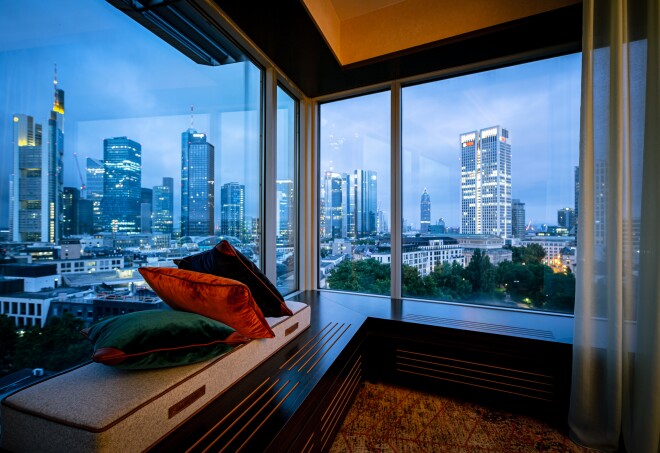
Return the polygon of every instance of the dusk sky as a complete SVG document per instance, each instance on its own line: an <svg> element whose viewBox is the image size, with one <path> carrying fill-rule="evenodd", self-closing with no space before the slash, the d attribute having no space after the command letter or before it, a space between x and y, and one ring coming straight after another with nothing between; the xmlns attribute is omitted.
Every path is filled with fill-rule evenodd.
<svg viewBox="0 0 660 453"><path fill-rule="evenodd" d="M190 106L194 106L194 128L207 134L216 151L216 211L219 211L219 189L222 184L235 181L246 185L246 216L257 216L259 185L259 100L260 72L250 62L215 67L199 66L103 0L20 1L0 3L0 224L0 228L7 225L9 181L12 163L12 114L33 115L46 134L48 117L53 101L53 67L57 63L59 87L65 91L64 174L65 186L81 186L73 155L76 151L84 174L86 157L102 158L102 139L123 135L142 144L143 188L160 184L163 175L175 178L175 207L179 206L181 135L190 125ZM557 209L573 205L573 169L578 160L580 81L580 55L572 55L403 89L404 218L414 225L419 225L419 199L426 186L432 201L432 223L442 216L449 226L458 225L460 192L459 133L496 125L509 128L512 147L512 195L526 203L528 221L555 224ZM351 171L358 168L378 171L379 206L389 215L389 92L323 105L321 111L321 170ZM278 131L287 130L291 114L278 114ZM291 134L278 133L278 147L290 146ZM283 162L278 168L291 168L291 162Z"/></svg>

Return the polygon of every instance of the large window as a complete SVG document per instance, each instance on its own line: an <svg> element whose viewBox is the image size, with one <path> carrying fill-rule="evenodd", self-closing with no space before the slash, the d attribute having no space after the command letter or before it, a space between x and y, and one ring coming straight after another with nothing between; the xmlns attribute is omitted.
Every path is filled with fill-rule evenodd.
<svg viewBox="0 0 660 453"><path fill-rule="evenodd" d="M26 367L55 371L89 358L90 350L78 332L82 326L100 318L162 305L137 273L139 266L174 266L175 259L209 249L224 238L257 264L262 265L262 179L262 70L243 56L233 63L213 66L197 63L104 1L69 0L54 2L28 0L20 2L4 2L0 8L0 91L3 95L0 111L0 226L7 244L2 253L11 262L0 272L17 282L4 284L0 298L0 329L20 332L8 334L15 348L0 355L11 358L0 374ZM294 109L282 99L282 180L294 181L293 136ZM283 247L292 247L296 215L287 212L286 231L282 233ZM294 287L293 272L284 256L283 286ZM67 339L61 344L52 344L53 338ZM29 310L15 309L28 303Z"/></svg>
<svg viewBox="0 0 660 453"><path fill-rule="evenodd" d="M389 253L390 191L390 91L322 104L320 108L319 229L320 256L319 284L321 288L378 294L390 294L390 257Z"/></svg>
<svg viewBox="0 0 660 453"><path fill-rule="evenodd" d="M580 54L574 54L403 88L402 93L403 181L402 296L477 303L516 308L530 308L573 313L577 217L580 79Z"/></svg>
<svg viewBox="0 0 660 453"><path fill-rule="evenodd" d="M297 279L298 270L297 265L298 260L297 239L298 230L297 225L299 200L298 193L297 162L297 127L298 121L297 108L298 102L278 85L277 94L277 176L276 185L277 203L276 210L277 248L276 252L277 272L277 286L280 291L285 294L296 290L298 286Z"/></svg>

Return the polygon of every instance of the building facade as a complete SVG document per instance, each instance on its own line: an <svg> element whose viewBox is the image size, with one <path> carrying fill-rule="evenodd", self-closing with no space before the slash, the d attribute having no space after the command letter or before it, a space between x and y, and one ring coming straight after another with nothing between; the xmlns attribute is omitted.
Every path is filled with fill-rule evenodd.
<svg viewBox="0 0 660 453"><path fill-rule="evenodd" d="M48 242L55 243L60 239L62 233L61 231L60 220L62 215L63 185L64 129L63 131L64 117L64 91L57 88L57 72L55 72L54 83L54 102L48 122L48 172L47 176L48 186Z"/></svg>
<svg viewBox="0 0 660 453"><path fill-rule="evenodd" d="M86 180L87 198L92 201L93 223L93 233L95 233L103 231L101 215L101 202L103 194L104 165L103 160L87 158L86 163Z"/></svg>
<svg viewBox="0 0 660 453"><path fill-rule="evenodd" d="M125 137L116 137L104 139L104 154L103 197L101 201L101 214L103 231L116 233L121 232L140 232L139 220L141 195L141 145L136 142Z"/></svg>
<svg viewBox="0 0 660 453"><path fill-rule="evenodd" d="M162 185L153 187L152 210L152 232L169 234L173 233L173 185L173 178L164 176Z"/></svg>
<svg viewBox="0 0 660 453"><path fill-rule="evenodd" d="M429 232L431 219L431 203L430 196L426 188L424 188L424 191L421 196L420 205L420 233L424 234Z"/></svg>
<svg viewBox="0 0 660 453"><path fill-rule="evenodd" d="M190 128L182 133L181 171L181 233L185 236L195 236L212 235L214 231L214 146L207 142L206 134L198 133L195 129Z"/></svg>
<svg viewBox="0 0 660 453"><path fill-rule="evenodd" d="M221 226L220 230L222 235L231 236L241 239L245 236L245 186L233 181L222 186L221 191Z"/></svg>
<svg viewBox="0 0 660 453"><path fill-rule="evenodd" d="M498 125L476 131L468 132L460 135L461 159L461 234L491 234L504 238L511 237L511 147L508 129L502 127Z"/></svg>
<svg viewBox="0 0 660 453"><path fill-rule="evenodd" d="M525 204L518 199L512 199L511 219L512 223L512 236L516 238L525 238L526 226Z"/></svg>

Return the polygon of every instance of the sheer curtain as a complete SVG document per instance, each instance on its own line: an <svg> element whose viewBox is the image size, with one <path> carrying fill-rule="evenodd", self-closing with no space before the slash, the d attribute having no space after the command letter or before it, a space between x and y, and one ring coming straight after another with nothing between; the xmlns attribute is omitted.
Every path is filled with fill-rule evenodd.
<svg viewBox="0 0 660 453"><path fill-rule="evenodd" d="M617 450L622 442L629 453L660 452L660 36L660 0L584 0L583 37L583 55L579 205L578 212L578 258L572 390L569 422L572 438L580 444L606 451Z"/></svg>

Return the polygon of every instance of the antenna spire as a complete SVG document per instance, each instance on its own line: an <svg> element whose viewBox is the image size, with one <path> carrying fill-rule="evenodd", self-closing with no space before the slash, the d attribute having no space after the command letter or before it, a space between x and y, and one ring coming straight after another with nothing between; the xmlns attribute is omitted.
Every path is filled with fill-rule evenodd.
<svg viewBox="0 0 660 453"><path fill-rule="evenodd" d="M193 129L194 129L194 105L191 105L190 110L190 128Z"/></svg>

